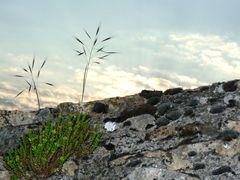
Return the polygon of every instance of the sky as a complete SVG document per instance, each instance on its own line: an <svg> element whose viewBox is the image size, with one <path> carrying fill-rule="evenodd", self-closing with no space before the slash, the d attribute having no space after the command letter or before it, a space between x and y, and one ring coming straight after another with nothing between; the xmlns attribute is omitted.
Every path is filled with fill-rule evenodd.
<svg viewBox="0 0 240 180"><path fill-rule="evenodd" d="M99 35L100 40L112 35L113 38L105 42L106 50L119 52L110 56L105 60L101 60L101 64L92 63L88 72L84 101L98 100L110 97L133 95L140 92L144 89L164 91L169 88L180 87L187 89L218 82L236 79L240 78L240 33L239 12L240 0L203 0L199 1L187 0L123 0L119 1L113 0L90 0L86 1L74 0L44 0L40 1L26 0L0 1L0 109L13 110L37 110L37 101L34 93L25 92L15 98L18 93L28 87L23 78L12 77L15 75L28 75L21 69L32 62L33 56L35 56L35 66L36 72L46 58L46 63L42 69L38 84L41 107L53 107L62 102L79 102L82 93L83 75L87 60L82 56L77 56L76 50L81 50L81 45L74 37L80 38L87 46L92 44L85 33L84 28L93 37L99 24L101 24ZM42 82L54 83L54 87L48 86Z"/></svg>

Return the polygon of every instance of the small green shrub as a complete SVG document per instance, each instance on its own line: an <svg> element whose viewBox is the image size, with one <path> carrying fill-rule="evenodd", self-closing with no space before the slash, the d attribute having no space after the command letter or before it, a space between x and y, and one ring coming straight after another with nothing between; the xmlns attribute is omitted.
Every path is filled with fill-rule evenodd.
<svg viewBox="0 0 240 180"><path fill-rule="evenodd" d="M85 115L76 115L78 116L69 115L64 123L61 116L58 116L56 123L52 122L49 120L46 125L39 128L34 132L31 128L28 134L21 137L20 147L10 150L4 154L4 159L6 163L7 167L12 173L12 179L25 178L30 179L35 176L45 177L49 177L53 173L60 169L64 163L70 156L74 155L78 158L88 155L98 146L100 137L96 130L99 128L94 128L90 126L88 119L90 119Z"/></svg>

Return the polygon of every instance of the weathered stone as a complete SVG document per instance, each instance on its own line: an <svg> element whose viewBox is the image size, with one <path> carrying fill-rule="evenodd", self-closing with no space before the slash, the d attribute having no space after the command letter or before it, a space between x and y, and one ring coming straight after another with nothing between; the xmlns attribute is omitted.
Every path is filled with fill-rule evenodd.
<svg viewBox="0 0 240 180"><path fill-rule="evenodd" d="M219 134L219 138L223 140L224 141L231 141L233 139L237 139L239 135L240 134L236 131L232 130L226 130L224 131Z"/></svg>
<svg viewBox="0 0 240 180"><path fill-rule="evenodd" d="M170 120L165 117L166 116L162 116L156 120L156 124L159 128L159 126L164 126L170 123Z"/></svg>
<svg viewBox="0 0 240 180"><path fill-rule="evenodd" d="M189 157L194 156L198 154L194 151L190 151L189 153L188 151L188 156L191 156Z"/></svg>
<svg viewBox="0 0 240 180"><path fill-rule="evenodd" d="M220 167L212 171L212 175L219 175L223 173L229 172L232 173L233 172L231 168L232 167L227 166L224 166Z"/></svg>
<svg viewBox="0 0 240 180"><path fill-rule="evenodd" d="M193 170L205 169L205 167L206 167L204 163L195 163L197 164L193 164Z"/></svg>
<svg viewBox="0 0 240 180"><path fill-rule="evenodd" d="M71 160L66 161L63 165L62 170L62 171L64 175L70 176L74 176L76 171L78 168L77 164L73 161Z"/></svg>
<svg viewBox="0 0 240 180"><path fill-rule="evenodd" d="M98 102L97 101L94 105L93 110L93 112L100 113L107 113L108 109L108 105Z"/></svg>
<svg viewBox="0 0 240 180"><path fill-rule="evenodd" d="M140 115L145 114L147 114L154 115L156 111L156 107L153 106L148 104L144 104L140 106L135 108L136 109L130 110L126 110L122 112L119 118L114 121L118 122L122 122L129 118Z"/></svg>
<svg viewBox="0 0 240 180"><path fill-rule="evenodd" d="M99 124L101 137L100 145L92 154L84 158L78 159L73 155L64 165L60 171L45 179L53 180L64 179L122 179L126 180L133 179L191 179L207 179L211 180L226 179L240 179L240 155L240 80L233 82L217 83L211 85L190 90L184 90L180 89L168 90L163 93L159 91L143 91L139 94L123 97L110 98L102 100L78 104L70 103L62 103L56 108L45 108L38 112L4 111L0 111L0 177L10 178L8 172L1 163L1 158L7 150L18 146L20 142L20 138L23 133L27 133L30 128L36 129L50 118L55 118L60 114L64 116L68 114L87 113L91 117L89 121L92 125ZM97 110L93 112L94 106L98 103L108 106L108 111ZM115 126L114 130L110 132L106 125L107 123Z"/></svg>
<svg viewBox="0 0 240 180"><path fill-rule="evenodd" d="M28 112L14 111L10 111L0 110L0 125L2 124L3 127L4 123L7 125L17 126L21 125L32 124L34 119L36 115L36 113L34 112Z"/></svg>
<svg viewBox="0 0 240 180"><path fill-rule="evenodd" d="M222 105L215 105L211 107L210 112L210 113L214 114L223 112L225 109L226 108Z"/></svg>
<svg viewBox="0 0 240 180"><path fill-rule="evenodd" d="M172 127L162 126L156 129L152 132L148 134L147 135L147 139L150 140L156 141L165 139L171 137L175 135L177 135L177 131Z"/></svg>
<svg viewBox="0 0 240 180"><path fill-rule="evenodd" d="M137 180L135 179L141 180L145 180L149 179L153 180L157 179L155 180L165 179L167 176L167 179L188 179L189 177L188 175L181 173L177 172L169 171L165 169L158 168L152 167L140 167L136 168L125 178L122 180Z"/></svg>
<svg viewBox="0 0 240 180"><path fill-rule="evenodd" d="M165 114L168 110L172 108L174 106L170 103L164 103L157 106L157 114L161 116Z"/></svg>
<svg viewBox="0 0 240 180"><path fill-rule="evenodd" d="M192 108L187 108L184 113L184 116L189 116L194 114L194 112Z"/></svg>
<svg viewBox="0 0 240 180"><path fill-rule="evenodd" d="M234 81L230 81L222 84L224 85L222 86L224 91L227 92L232 92L236 90L237 88L237 84L238 80L232 80Z"/></svg>
<svg viewBox="0 0 240 180"><path fill-rule="evenodd" d="M164 90L164 95L174 95L183 91L183 89L181 88L171 88L173 89L169 89L165 91Z"/></svg>
<svg viewBox="0 0 240 180"><path fill-rule="evenodd" d="M148 130L146 129L148 125L156 126L155 125L155 119L152 115L146 114L142 115L140 115L135 117L129 118L125 121L127 121L131 122L130 128L136 129L138 131L144 131Z"/></svg>
<svg viewBox="0 0 240 180"><path fill-rule="evenodd" d="M4 171L0 170L0 180L11 180L11 176L9 172L6 170Z"/></svg>
<svg viewBox="0 0 240 180"><path fill-rule="evenodd" d="M152 97L157 97L155 96L160 97L161 97L163 93L161 92L163 91L156 91L145 90L141 91L141 93L139 95L147 99L151 98Z"/></svg>
<svg viewBox="0 0 240 180"><path fill-rule="evenodd" d="M83 110L80 105L80 104L68 102L66 102L59 104L57 107L57 111L62 115L75 114L84 112L83 111Z"/></svg>
<svg viewBox="0 0 240 180"><path fill-rule="evenodd" d="M222 155L220 156L225 156L232 157L239 153L240 153L240 144L239 140L233 140L227 143L222 143L216 144L213 146L217 154Z"/></svg>
<svg viewBox="0 0 240 180"><path fill-rule="evenodd" d="M160 99L159 97L155 96L153 97L152 97L147 100L147 104L153 105L157 105L155 104L159 103Z"/></svg>
<svg viewBox="0 0 240 180"><path fill-rule="evenodd" d="M176 119L180 118L181 114L182 115L180 111L178 110L173 110L175 111L170 111L170 112L166 114L166 118L170 119L171 120L178 120Z"/></svg>
<svg viewBox="0 0 240 180"><path fill-rule="evenodd" d="M186 104L189 106L197 106L199 102L197 99L193 99L191 100Z"/></svg>

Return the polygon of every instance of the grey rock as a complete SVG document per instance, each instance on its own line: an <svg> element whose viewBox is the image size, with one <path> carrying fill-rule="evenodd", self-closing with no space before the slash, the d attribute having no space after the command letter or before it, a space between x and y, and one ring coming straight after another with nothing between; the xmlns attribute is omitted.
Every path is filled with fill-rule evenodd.
<svg viewBox="0 0 240 180"><path fill-rule="evenodd" d="M172 108L174 106L170 103L163 103L157 106L157 114L161 116L165 114L168 110Z"/></svg>
<svg viewBox="0 0 240 180"><path fill-rule="evenodd" d="M197 99L193 99L191 100L186 104L189 106L197 106L199 102Z"/></svg>
<svg viewBox="0 0 240 180"><path fill-rule="evenodd" d="M222 132L221 132L218 137L219 138L223 140L224 141L230 141L234 139L237 139L238 138L240 133L234 130L226 130Z"/></svg>
<svg viewBox="0 0 240 180"><path fill-rule="evenodd" d="M164 91L164 95L174 95L183 91L183 89L181 88L173 88L171 89L166 89L168 90Z"/></svg>
<svg viewBox="0 0 240 180"><path fill-rule="evenodd" d="M232 92L236 90L237 90L237 84L238 80L232 80L234 81L230 81L222 84L224 85L222 86L224 91L227 92Z"/></svg>
<svg viewBox="0 0 240 180"><path fill-rule="evenodd" d="M221 105L215 105L211 107L210 112L210 113L214 114L223 112L225 110L225 106Z"/></svg>
<svg viewBox="0 0 240 180"><path fill-rule="evenodd" d="M193 164L193 170L205 169L206 167L204 163L197 163Z"/></svg>
<svg viewBox="0 0 240 180"><path fill-rule="evenodd" d="M165 117L166 116L162 116L160 117L156 120L156 124L159 128L159 126L164 126L170 123L170 120Z"/></svg>
<svg viewBox="0 0 240 180"><path fill-rule="evenodd" d="M151 115L147 114L143 114L143 115L136 116L136 117L129 118L125 121L127 121L131 123L130 128L136 129L138 131L146 131L148 126L153 126L151 127L155 126L155 118Z"/></svg>
<svg viewBox="0 0 240 180"><path fill-rule="evenodd" d="M170 111L170 112L166 114L166 118L172 120L178 120L176 119L180 118L181 114L182 115L180 111L178 110L173 110L175 111Z"/></svg>
<svg viewBox="0 0 240 180"><path fill-rule="evenodd" d="M189 116L194 114L194 112L192 108L187 108L186 110L185 108L184 115L185 116Z"/></svg>
<svg viewBox="0 0 240 180"><path fill-rule="evenodd" d="M159 103L160 99L158 96L153 96L155 97L152 97L147 100L147 104L153 105L157 105L155 104Z"/></svg>
<svg viewBox="0 0 240 180"><path fill-rule="evenodd" d="M97 101L94 105L93 110L93 112L100 113L107 113L108 109L108 105L98 102Z"/></svg>
<svg viewBox="0 0 240 180"><path fill-rule="evenodd" d="M3 154L9 149L17 147L20 142L20 137L23 133L27 133L30 128L35 129L46 122L50 118L55 118L59 114L64 116L68 114L89 113L90 117L90 121L91 125L100 124L101 141L99 146L92 154L87 157L78 159L73 155L64 165L60 171L45 179L55 180L62 179L66 180L85 179L96 179L113 180L123 179L127 180L132 179L160 179L182 179L191 180L195 179L214 180L236 180L240 179L240 135L240 80L228 83L217 83L204 87L191 90L184 90L180 89L168 90L163 94L157 91L143 91L139 94L130 96L112 98L81 104L67 103L63 103L52 109L45 108L38 112L4 111L0 111L0 178L9 178L8 172L4 167L4 163L2 159ZM96 113L101 111L92 112L95 102L107 105L108 109L106 113ZM113 131L108 131L103 127L108 122L114 122L118 128ZM159 100L158 104L155 100Z"/></svg>
<svg viewBox="0 0 240 180"><path fill-rule="evenodd" d="M145 90L141 91L141 93L139 95L147 99L151 98L152 97L157 97L155 96L160 97L161 97L163 93L161 92L163 91L156 91Z"/></svg>

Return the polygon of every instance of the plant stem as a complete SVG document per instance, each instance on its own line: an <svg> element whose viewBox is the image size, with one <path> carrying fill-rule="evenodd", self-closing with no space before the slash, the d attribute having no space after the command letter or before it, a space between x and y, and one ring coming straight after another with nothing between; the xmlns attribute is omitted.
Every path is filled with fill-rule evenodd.
<svg viewBox="0 0 240 180"><path fill-rule="evenodd" d="M94 47L94 43L91 48L90 53L89 55L87 64L84 71L83 81L83 85L82 94L81 101L79 102L83 102L84 94L85 94L85 90L87 75L90 63L92 56L93 49Z"/></svg>
<svg viewBox="0 0 240 180"><path fill-rule="evenodd" d="M38 110L40 110L40 103L39 96L36 84L34 79L33 76L32 71L31 73L31 77L33 82L35 94L36 94L38 106Z"/></svg>

